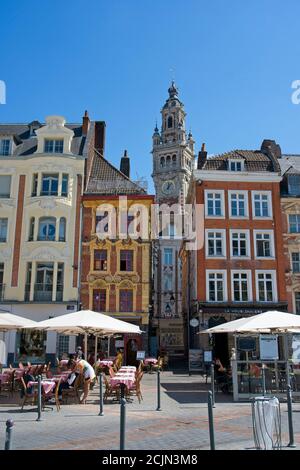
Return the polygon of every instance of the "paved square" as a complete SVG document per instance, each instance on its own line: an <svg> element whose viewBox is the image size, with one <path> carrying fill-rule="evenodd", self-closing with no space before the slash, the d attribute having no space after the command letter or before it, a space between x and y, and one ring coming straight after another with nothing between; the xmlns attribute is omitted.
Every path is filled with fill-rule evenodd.
<svg viewBox="0 0 300 470"><path fill-rule="evenodd" d="M133 402L126 405L126 449L159 450L173 449L178 450L202 450L210 448L209 438L207 404L206 403L208 386L200 375L189 376L185 373L166 371L161 374L161 412L156 411L157 401L156 374L144 374L142 385L143 400L140 405L135 396ZM0 427L1 445L4 449L5 431L5 423L8 418L12 418L15 424L13 430L13 449L48 449L119 450L119 426L120 406L116 403L104 404L104 417L99 417L99 385L90 394L87 405L63 405L60 412L48 410L42 413L42 422L36 422L37 414L29 404L21 413L19 405L3 404L4 399L0 397ZM232 403L232 397L219 392L216 396L216 406L214 410L215 436L216 449L253 449L252 420L250 403ZM287 407L283 402L281 408L282 430L282 443L285 447L289 441L288 434ZM300 423L299 418L300 404L293 403L293 416L295 439L296 444L300 446Z"/></svg>

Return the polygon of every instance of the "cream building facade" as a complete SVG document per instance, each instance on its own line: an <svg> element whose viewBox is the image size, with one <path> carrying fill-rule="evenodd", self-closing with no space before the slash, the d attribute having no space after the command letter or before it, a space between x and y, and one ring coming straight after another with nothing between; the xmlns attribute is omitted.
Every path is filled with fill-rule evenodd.
<svg viewBox="0 0 300 470"><path fill-rule="evenodd" d="M67 124L62 116L47 116L45 125L35 121L29 124L0 125L0 311L6 311L38 321L78 310L78 290L80 278L81 199L85 164L93 130L86 113L83 124ZM54 361L56 354L75 351L75 337L65 337L51 332L47 334L25 331L8 333L2 338L0 363L12 364L26 358L32 362Z"/></svg>

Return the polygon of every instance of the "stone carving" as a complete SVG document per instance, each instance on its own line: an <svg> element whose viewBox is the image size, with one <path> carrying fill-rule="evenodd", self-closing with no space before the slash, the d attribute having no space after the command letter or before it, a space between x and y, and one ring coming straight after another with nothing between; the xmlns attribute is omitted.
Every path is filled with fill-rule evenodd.
<svg viewBox="0 0 300 470"><path fill-rule="evenodd" d="M8 199L2 198L4 199L0 199L0 207L4 207L5 209L5 206L12 207L16 207L15 199L10 199L6 198Z"/></svg>
<svg viewBox="0 0 300 470"><path fill-rule="evenodd" d="M59 261L66 258L63 253L56 249L51 247L37 247L31 254L25 255L25 257L31 259L31 260L44 261Z"/></svg>
<svg viewBox="0 0 300 470"><path fill-rule="evenodd" d="M12 249L10 248L4 248L6 249L1 249L0 254L0 259L5 260L9 260L11 258L12 254Z"/></svg>

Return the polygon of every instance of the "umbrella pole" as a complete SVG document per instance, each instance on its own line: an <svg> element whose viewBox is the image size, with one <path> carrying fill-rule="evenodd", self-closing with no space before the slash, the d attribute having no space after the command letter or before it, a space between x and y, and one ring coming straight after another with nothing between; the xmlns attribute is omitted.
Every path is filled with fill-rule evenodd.
<svg viewBox="0 0 300 470"><path fill-rule="evenodd" d="M99 336L95 335L95 362L94 360L95 364L97 360L97 347L98 337Z"/></svg>
<svg viewBox="0 0 300 470"><path fill-rule="evenodd" d="M88 358L87 343L87 333L85 333L85 359L87 362Z"/></svg>
<svg viewBox="0 0 300 470"><path fill-rule="evenodd" d="M109 358L110 348L110 336L108 336L108 348L107 355Z"/></svg>

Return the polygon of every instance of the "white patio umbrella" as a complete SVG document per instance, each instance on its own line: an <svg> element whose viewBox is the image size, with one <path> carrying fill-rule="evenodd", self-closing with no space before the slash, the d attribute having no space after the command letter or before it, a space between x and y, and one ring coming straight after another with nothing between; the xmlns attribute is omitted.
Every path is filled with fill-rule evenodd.
<svg viewBox="0 0 300 470"><path fill-rule="evenodd" d="M130 333L141 334L142 332L138 326L117 319L105 314L88 310L82 310L70 313L36 323L33 328L50 331L55 331L64 334L85 334L85 352L87 355L87 335L92 334L100 336L110 336L116 333Z"/></svg>
<svg viewBox="0 0 300 470"><path fill-rule="evenodd" d="M3 312L1 313L0 314L0 331L17 330L15 329L24 328L29 328L38 325L38 322L33 321L18 315L15 315L8 312Z"/></svg>
<svg viewBox="0 0 300 470"><path fill-rule="evenodd" d="M297 315L289 313L276 311L269 311L249 317L243 318L229 322L224 323L208 329L201 331L200 334L205 333L279 333L287 333L292 332L296 333L300 328L300 315Z"/></svg>

